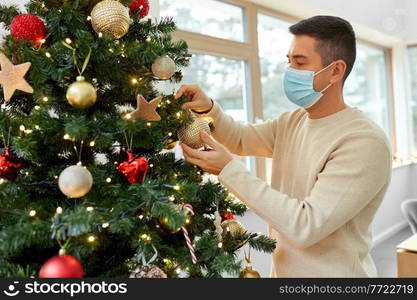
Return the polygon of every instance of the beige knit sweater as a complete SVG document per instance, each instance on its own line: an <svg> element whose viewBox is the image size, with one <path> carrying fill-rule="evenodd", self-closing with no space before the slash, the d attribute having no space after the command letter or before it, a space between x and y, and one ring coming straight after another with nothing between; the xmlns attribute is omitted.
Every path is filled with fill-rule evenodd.
<svg viewBox="0 0 417 300"><path fill-rule="evenodd" d="M391 154L390 145L383 131L356 108L349 107L331 115L320 119L310 119L306 111L302 108L287 112L276 118L259 124L243 125L224 112L216 101L211 111L197 117L212 117L215 128L213 136L233 153L243 156L255 156L272 158L272 177L270 185L249 172L238 157L229 162L219 175L219 181L259 216L269 224L269 235L277 241L277 247L272 256L271 277L377 277L375 265L369 254L372 240L371 225L375 213L382 201L391 177Z"/></svg>

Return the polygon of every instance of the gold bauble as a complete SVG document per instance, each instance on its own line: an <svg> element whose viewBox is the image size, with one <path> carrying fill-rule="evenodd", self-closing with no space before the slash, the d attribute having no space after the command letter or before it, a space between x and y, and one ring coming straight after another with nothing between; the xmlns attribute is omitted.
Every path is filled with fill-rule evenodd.
<svg viewBox="0 0 417 300"><path fill-rule="evenodd" d="M67 101L68 99L69 104L76 108L81 109L85 109L91 107L95 103L97 98L97 94L95 89L91 83L85 81L85 78L82 76L78 76L75 82L70 85L67 91L66 95Z"/></svg>
<svg viewBox="0 0 417 300"><path fill-rule="evenodd" d="M90 191L93 184L93 178L90 172L84 167L80 165L75 165L68 167L61 172L58 182L61 192L70 198L79 198L84 196Z"/></svg>
<svg viewBox="0 0 417 300"><path fill-rule="evenodd" d="M178 142L172 139L168 139L167 142L166 147L165 145L165 149L169 150L174 148L176 145L177 143Z"/></svg>
<svg viewBox="0 0 417 300"><path fill-rule="evenodd" d="M172 228L167 218L165 217L161 218L159 220L160 223L162 228L166 231L167 231L172 234L177 232L181 229L180 227L176 228Z"/></svg>
<svg viewBox="0 0 417 300"><path fill-rule="evenodd" d="M156 59L152 66L151 66L153 74L158 78L163 80L167 80L171 78L174 74L176 70L176 66L174 61L169 57L169 56L165 55Z"/></svg>
<svg viewBox="0 0 417 300"><path fill-rule="evenodd" d="M246 230L242 224L238 221L234 219L230 219L232 220L226 220L221 223L221 226L223 230L223 234L225 234L228 232L230 232L232 234L238 234L236 233L242 234L246 232Z"/></svg>
<svg viewBox="0 0 417 300"><path fill-rule="evenodd" d="M178 137L181 142L191 147L192 148L197 149L202 147L205 145L200 136L200 132L204 130L205 131L210 134L210 128L209 124L207 120L203 118L196 118L193 123L185 127L181 128L178 132Z"/></svg>
<svg viewBox="0 0 417 300"><path fill-rule="evenodd" d="M105 0L96 4L91 12L91 20L93 28L97 33L110 34L113 38L118 39L125 35L128 31L130 22L129 9L120 3L116 1L112 0Z"/></svg>
<svg viewBox="0 0 417 300"><path fill-rule="evenodd" d="M247 265L240 273L239 278L259 278L261 277L259 273L255 270L251 267L253 266Z"/></svg>

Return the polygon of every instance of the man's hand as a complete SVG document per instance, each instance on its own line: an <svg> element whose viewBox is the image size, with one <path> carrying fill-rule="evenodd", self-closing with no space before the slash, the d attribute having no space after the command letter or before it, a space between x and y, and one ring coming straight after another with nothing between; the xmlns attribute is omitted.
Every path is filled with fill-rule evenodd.
<svg viewBox="0 0 417 300"><path fill-rule="evenodd" d="M187 102L182 105L182 109L189 109L193 110L198 113L209 111L212 108L213 104L212 100L208 97L198 85L183 85L175 94L175 99L180 98L183 94L187 95Z"/></svg>
<svg viewBox="0 0 417 300"><path fill-rule="evenodd" d="M218 175L227 164L234 158L233 154L228 151L223 145L219 143L210 135L206 131L201 131L200 135L204 143L210 146L213 149L209 151L203 151L194 149L188 146L183 143L179 143L182 147L184 154L185 160L191 163L200 167L206 172L213 174Z"/></svg>

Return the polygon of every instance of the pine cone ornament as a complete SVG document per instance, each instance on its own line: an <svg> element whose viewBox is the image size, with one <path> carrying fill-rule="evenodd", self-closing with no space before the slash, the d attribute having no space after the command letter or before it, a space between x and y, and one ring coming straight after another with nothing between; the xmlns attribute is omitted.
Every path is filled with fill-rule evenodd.
<svg viewBox="0 0 417 300"><path fill-rule="evenodd" d="M150 264L147 265L139 266L130 274L129 278L167 278L167 276L165 272L158 267L154 265Z"/></svg>

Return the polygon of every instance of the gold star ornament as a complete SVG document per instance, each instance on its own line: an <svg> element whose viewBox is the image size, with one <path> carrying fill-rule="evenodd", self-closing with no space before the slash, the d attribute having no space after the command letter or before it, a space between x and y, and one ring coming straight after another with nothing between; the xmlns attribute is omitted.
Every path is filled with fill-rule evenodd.
<svg viewBox="0 0 417 300"><path fill-rule="evenodd" d="M149 121L160 121L161 119L160 115L156 112L158 105L162 99L162 96L157 97L152 100L149 103L142 95L138 95L137 98L137 108L129 114L129 118L140 118Z"/></svg>
<svg viewBox="0 0 417 300"><path fill-rule="evenodd" d="M2 53L0 51L0 64L1 68L0 75L0 84L3 86L3 90L5 101L9 101L16 90L20 90L27 93L33 93L33 89L24 78L32 63L29 62L18 65L13 65L11 61Z"/></svg>

